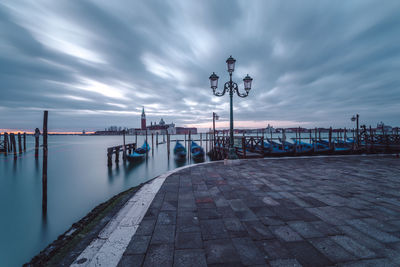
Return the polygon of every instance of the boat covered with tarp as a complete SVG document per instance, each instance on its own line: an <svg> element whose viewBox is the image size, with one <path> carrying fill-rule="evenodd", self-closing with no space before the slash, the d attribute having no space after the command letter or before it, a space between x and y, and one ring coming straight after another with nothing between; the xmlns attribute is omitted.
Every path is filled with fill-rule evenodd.
<svg viewBox="0 0 400 267"><path fill-rule="evenodd" d="M205 156L204 149L195 142L193 140L191 143L191 149L190 147L192 158L196 160L204 159L204 154Z"/></svg>
<svg viewBox="0 0 400 267"><path fill-rule="evenodd" d="M187 152L186 148L178 141L177 141L173 151L176 159L181 159L181 160L186 158Z"/></svg>
<svg viewBox="0 0 400 267"><path fill-rule="evenodd" d="M140 147L136 149L130 154L127 155L127 160L130 162L136 162L144 159L146 155L147 152L150 151L150 147L148 143L145 141L143 145Z"/></svg>

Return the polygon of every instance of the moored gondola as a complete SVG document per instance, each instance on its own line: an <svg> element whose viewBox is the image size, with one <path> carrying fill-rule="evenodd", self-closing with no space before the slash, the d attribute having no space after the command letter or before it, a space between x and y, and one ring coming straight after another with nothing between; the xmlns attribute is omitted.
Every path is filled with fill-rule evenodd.
<svg viewBox="0 0 400 267"><path fill-rule="evenodd" d="M127 157L126 157L129 162L137 162L143 160L145 157L147 152L150 151L150 147L146 141L145 141L143 145L139 148L133 151L133 153L127 155Z"/></svg>
<svg viewBox="0 0 400 267"><path fill-rule="evenodd" d="M193 159L196 160L203 160L205 154L203 148L198 145L198 144L193 141L191 143L191 154Z"/></svg>
<svg viewBox="0 0 400 267"><path fill-rule="evenodd" d="M187 154L186 148L178 141L177 141L173 151L176 159L181 160L185 159Z"/></svg>

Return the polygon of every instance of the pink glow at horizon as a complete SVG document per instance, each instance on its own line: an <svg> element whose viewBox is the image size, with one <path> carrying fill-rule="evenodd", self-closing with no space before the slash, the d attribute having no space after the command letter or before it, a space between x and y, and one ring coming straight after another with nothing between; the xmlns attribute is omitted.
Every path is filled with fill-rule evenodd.
<svg viewBox="0 0 400 267"><path fill-rule="evenodd" d="M16 129L0 129L0 134L4 134L6 132L10 134L11 133L17 134L19 133L34 134L34 131L30 130ZM48 131L48 134L82 134L82 131ZM84 133L88 134L92 134L95 132L93 131L87 131Z"/></svg>
<svg viewBox="0 0 400 267"><path fill-rule="evenodd" d="M240 128L266 128L269 124L271 127L278 128L293 127L297 127L307 125L311 123L307 122L287 121L285 121L271 120L269 121L234 121L234 127L235 129ZM195 127L201 129L207 129L212 128L212 122L205 122L207 123L189 124L185 124L185 127ZM229 121L216 121L215 126L220 129L228 129L229 127Z"/></svg>

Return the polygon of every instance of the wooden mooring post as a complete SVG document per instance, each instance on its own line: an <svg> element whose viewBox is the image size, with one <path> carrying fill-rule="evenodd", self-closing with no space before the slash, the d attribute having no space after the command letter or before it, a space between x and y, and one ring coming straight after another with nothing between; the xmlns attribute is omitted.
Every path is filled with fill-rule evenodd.
<svg viewBox="0 0 400 267"><path fill-rule="evenodd" d="M19 154L22 154L22 145L21 138L21 134L22 133L18 132L18 142Z"/></svg>
<svg viewBox="0 0 400 267"><path fill-rule="evenodd" d="M200 145L202 148L202 133L200 133Z"/></svg>
<svg viewBox="0 0 400 267"><path fill-rule="evenodd" d="M47 127L48 121L48 111L46 110L44 111L43 130L43 159L42 180L42 210L44 217L47 213L47 167L48 147L48 131Z"/></svg>
<svg viewBox="0 0 400 267"><path fill-rule="evenodd" d="M332 146L332 127L330 127L329 132L329 147L331 150Z"/></svg>
<svg viewBox="0 0 400 267"><path fill-rule="evenodd" d="M152 151L154 151L153 147L154 149L154 135L153 131L151 135L152 141Z"/></svg>
<svg viewBox="0 0 400 267"><path fill-rule="evenodd" d="M168 132L166 132L167 138L167 154L169 160L170 154L170 136Z"/></svg>
<svg viewBox="0 0 400 267"><path fill-rule="evenodd" d="M191 154L191 131L189 131L188 136L188 151L187 155L188 153L188 157L190 160Z"/></svg>
<svg viewBox="0 0 400 267"><path fill-rule="evenodd" d="M35 158L38 158L39 154L39 143L40 131L37 127L35 130L34 138L35 136Z"/></svg>
<svg viewBox="0 0 400 267"><path fill-rule="evenodd" d="M24 152L26 152L26 132L23 133L23 138Z"/></svg>
<svg viewBox="0 0 400 267"><path fill-rule="evenodd" d="M125 130L123 130L123 154L122 158L123 156L123 161L126 162L126 153L127 155L126 150L125 135Z"/></svg>
<svg viewBox="0 0 400 267"><path fill-rule="evenodd" d="M158 135L159 135L157 131L156 136L156 145L157 147L159 142L158 141Z"/></svg>
<svg viewBox="0 0 400 267"><path fill-rule="evenodd" d="M208 133L206 133L206 141L205 139L206 145L206 152L208 152Z"/></svg>
<svg viewBox="0 0 400 267"><path fill-rule="evenodd" d="M9 149L8 133L5 132L4 135L4 152L6 156L7 156Z"/></svg>
<svg viewBox="0 0 400 267"><path fill-rule="evenodd" d="M15 135L16 134L12 133L10 135L11 146L12 146L11 150L13 151L14 155L14 160L17 160L17 151L16 144Z"/></svg>

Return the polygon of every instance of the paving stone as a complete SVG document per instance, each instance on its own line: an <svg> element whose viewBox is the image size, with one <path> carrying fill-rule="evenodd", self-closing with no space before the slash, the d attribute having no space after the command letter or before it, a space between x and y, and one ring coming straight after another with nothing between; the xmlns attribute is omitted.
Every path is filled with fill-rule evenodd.
<svg viewBox="0 0 400 267"><path fill-rule="evenodd" d="M318 221L321 219L319 218L313 214L304 209L300 208L301 209L291 209L291 211L293 214L293 215L297 217L301 220L310 222L314 221Z"/></svg>
<svg viewBox="0 0 400 267"><path fill-rule="evenodd" d="M151 244L168 243L172 243L174 242L175 230L175 225L156 225L154 232L151 239Z"/></svg>
<svg viewBox="0 0 400 267"><path fill-rule="evenodd" d="M175 250L174 263L173 267L185 267L189 266L194 267L206 267L207 265L204 249L186 249L184 250Z"/></svg>
<svg viewBox="0 0 400 267"><path fill-rule="evenodd" d="M243 200L247 207L251 208L254 207L264 207L266 204L258 197L256 197L253 193L255 192L252 192L252 196L248 197Z"/></svg>
<svg viewBox="0 0 400 267"><path fill-rule="evenodd" d="M161 211L176 211L178 203L178 201L170 201L164 200L163 204L161 208Z"/></svg>
<svg viewBox="0 0 400 267"><path fill-rule="evenodd" d="M266 206L263 206L259 207L251 207L250 209L256 216L261 217L272 216L276 216L275 214L270 207Z"/></svg>
<svg viewBox="0 0 400 267"><path fill-rule="evenodd" d="M161 211L158 215L157 224L176 224L176 219L177 213L174 211Z"/></svg>
<svg viewBox="0 0 400 267"><path fill-rule="evenodd" d="M217 210L218 214L220 214L222 218L236 218L236 213L232 210L230 206L226 206L228 207L218 207Z"/></svg>
<svg viewBox="0 0 400 267"><path fill-rule="evenodd" d="M159 209L151 208L149 208L146 213L143 219L145 220L149 220L154 219L152 220L157 220L158 217Z"/></svg>
<svg viewBox="0 0 400 267"><path fill-rule="evenodd" d="M230 206L229 201L224 198L222 194L221 195L213 197L215 204L218 207L226 207Z"/></svg>
<svg viewBox="0 0 400 267"><path fill-rule="evenodd" d="M194 249L201 248L203 247L203 243L201 237L201 233L199 232L186 233L184 232L179 232L176 234L175 247L178 249Z"/></svg>
<svg viewBox="0 0 400 267"><path fill-rule="evenodd" d="M380 266L385 267L398 267L398 264L394 263L389 260L385 258L382 258L378 259L362 260L358 261L341 264L338 266L349 267L376 267Z"/></svg>
<svg viewBox="0 0 400 267"><path fill-rule="evenodd" d="M360 258L371 258L376 257L376 254L372 251L363 246L352 239L346 236L332 236L331 239L340 245L345 249L350 252L356 256Z"/></svg>
<svg viewBox="0 0 400 267"><path fill-rule="evenodd" d="M135 255L123 255L117 266L119 267L134 266L142 266L142 265L144 258L144 254L137 254Z"/></svg>
<svg viewBox="0 0 400 267"><path fill-rule="evenodd" d="M216 239L218 240L213 240L205 241L204 244L206 255L207 263L210 264L229 263L236 262L240 262L240 257L239 259L238 253L235 249L230 239Z"/></svg>
<svg viewBox="0 0 400 267"><path fill-rule="evenodd" d="M276 237L284 241L289 242L299 241L303 240L302 237L293 230L288 226L271 226L269 227Z"/></svg>
<svg viewBox="0 0 400 267"><path fill-rule="evenodd" d="M197 210L197 205L195 203L194 199L189 199L187 200L179 200L178 203L178 209L181 210L193 210L193 211Z"/></svg>
<svg viewBox="0 0 400 267"><path fill-rule="evenodd" d="M275 239L270 239L272 240L266 240L256 241L256 244L260 250L264 255L264 258L267 258L271 260L278 259L289 259L294 257L290 254L290 253L282 244L279 240Z"/></svg>
<svg viewBox="0 0 400 267"><path fill-rule="evenodd" d="M272 217L266 216L268 217L259 217L260 221L265 225L268 226L279 225L283 225L286 223L284 222L278 218L276 217Z"/></svg>
<svg viewBox="0 0 400 267"><path fill-rule="evenodd" d="M291 221L293 222L288 222L288 225L294 230L302 236L302 237L307 238L323 237L324 235L314 228L313 225L307 222L299 221Z"/></svg>
<svg viewBox="0 0 400 267"><path fill-rule="evenodd" d="M256 221L246 221L242 222L243 225L247 231L249 235L253 240L257 240L270 239L274 238L274 236L268 228L269 227L267 227L259 221L258 220Z"/></svg>
<svg viewBox="0 0 400 267"><path fill-rule="evenodd" d="M341 220L332 215L327 213L326 210L323 209L327 207L319 207L317 208L306 208L306 210L315 215L325 222L329 224L338 225L343 225L347 223L343 220Z"/></svg>
<svg viewBox="0 0 400 267"><path fill-rule="evenodd" d="M135 233L135 235L151 235L153 232L155 225L156 220L154 219L149 219L151 220L145 219L143 219L140 224L138 228Z"/></svg>
<svg viewBox="0 0 400 267"><path fill-rule="evenodd" d="M203 240L217 239L228 238L229 236L228 231L225 229L224 224L222 219L212 219L208 220L201 220L200 223L201 232Z"/></svg>
<svg viewBox="0 0 400 267"><path fill-rule="evenodd" d="M143 266L145 267L149 266L172 266L173 262L174 249L173 244L151 244L147 252Z"/></svg>
<svg viewBox="0 0 400 267"><path fill-rule="evenodd" d="M245 265L265 264L265 260L264 257L257 247L250 238L246 237L242 237L244 238L233 238L232 241L235 248L238 253L242 263Z"/></svg>
<svg viewBox="0 0 400 267"><path fill-rule="evenodd" d="M400 241L400 239L395 236L379 230L364 222L358 219L353 219L355 220L349 220L348 223L360 231L380 241L385 243L392 242L396 242Z"/></svg>
<svg viewBox="0 0 400 267"><path fill-rule="evenodd" d="M272 206L271 209L274 214L280 219L284 221L297 221L301 219L297 215L293 213L293 211L287 208L278 206Z"/></svg>
<svg viewBox="0 0 400 267"><path fill-rule="evenodd" d="M206 209L200 208L196 211L198 212L198 216L200 220L213 219L215 219L222 218L221 214L217 211L218 210L214 208L210 209L208 208Z"/></svg>
<svg viewBox="0 0 400 267"><path fill-rule="evenodd" d="M238 211L245 211L249 209L247 206L242 200L238 199L231 199L233 200L229 200L230 205L233 210L233 211L237 212Z"/></svg>
<svg viewBox="0 0 400 267"><path fill-rule="evenodd" d="M331 261L324 255L307 242L302 241L304 242L289 242L285 243L285 245L290 252L301 265L306 266L326 266L333 265L333 262Z"/></svg>
<svg viewBox="0 0 400 267"><path fill-rule="evenodd" d="M265 203L267 205L272 206L276 206L280 205L279 203L272 198L268 196L266 196L262 198L263 203Z"/></svg>
<svg viewBox="0 0 400 267"><path fill-rule="evenodd" d="M269 264L273 267L302 267L302 265L295 259L279 259L277 260L269 261Z"/></svg>
<svg viewBox="0 0 400 267"><path fill-rule="evenodd" d="M242 221L251 221L256 220L258 219L256 215L249 209L247 210L239 211L235 211L234 213L236 217Z"/></svg>
<svg viewBox="0 0 400 267"><path fill-rule="evenodd" d="M318 231L325 235L340 235L343 233L335 226L330 224L323 221L314 221L309 223Z"/></svg>
<svg viewBox="0 0 400 267"><path fill-rule="evenodd" d="M328 257L331 261L336 262L344 262L349 261L356 260L356 257L348 252L342 247L328 237L326 238L317 238L309 240L310 243L322 253Z"/></svg>
<svg viewBox="0 0 400 267"><path fill-rule="evenodd" d="M241 237L248 236L248 234L246 230L243 226L241 222L236 218L225 218L223 219L225 227L225 228L228 232L231 238L232 237Z"/></svg>
<svg viewBox="0 0 400 267"><path fill-rule="evenodd" d="M125 254L145 254L147 250L150 240L151 236L135 235L137 234L135 234L129 244L125 251Z"/></svg>
<svg viewBox="0 0 400 267"><path fill-rule="evenodd" d="M368 248L372 250L380 249L384 249L384 244L381 243L375 239L370 237L367 235L350 226L338 226L342 233L351 238L357 242Z"/></svg>
<svg viewBox="0 0 400 267"><path fill-rule="evenodd" d="M375 227L382 231L389 232L396 232L400 230L399 227L396 226L392 224L389 223L391 222L386 222L373 218L365 218L360 220L372 226L373 227Z"/></svg>

